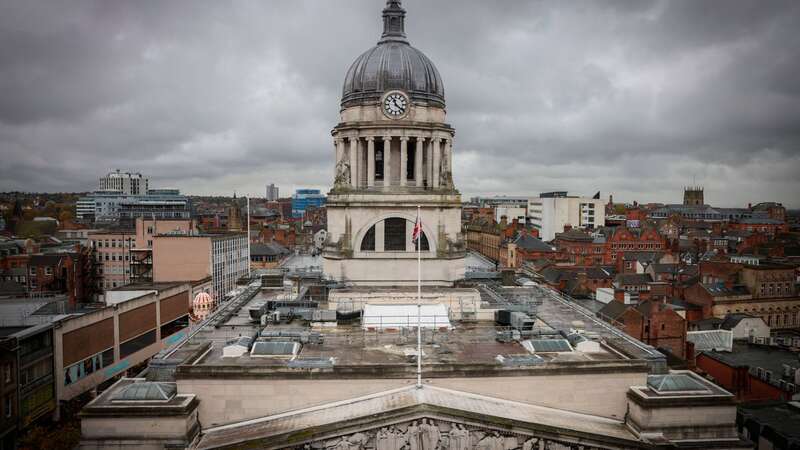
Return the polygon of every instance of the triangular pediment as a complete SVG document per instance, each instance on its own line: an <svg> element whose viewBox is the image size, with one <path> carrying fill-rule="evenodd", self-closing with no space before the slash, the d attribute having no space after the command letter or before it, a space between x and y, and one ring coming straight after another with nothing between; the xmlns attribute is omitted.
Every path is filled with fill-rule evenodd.
<svg viewBox="0 0 800 450"><path fill-rule="evenodd" d="M620 421L546 407L515 402L430 386L418 388L412 386L296 411L231 424L204 430L198 448L203 449L230 448L261 448L265 449L294 448L351 450L362 449L388 450L467 449L478 448L488 450L593 449L641 448L643 444Z"/></svg>

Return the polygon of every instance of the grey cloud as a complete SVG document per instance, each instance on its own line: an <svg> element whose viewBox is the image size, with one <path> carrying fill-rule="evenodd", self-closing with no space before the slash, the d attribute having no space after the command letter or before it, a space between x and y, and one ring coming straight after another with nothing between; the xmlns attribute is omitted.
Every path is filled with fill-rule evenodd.
<svg viewBox="0 0 800 450"><path fill-rule="evenodd" d="M800 159L800 36L794 29L800 20L800 7L794 1L683 1L531 2L441 1L407 0L409 39L435 62L445 81L449 122L457 128L455 179L464 194L531 194L554 188L589 194L599 190L624 200L679 201L681 186L694 180L707 186L707 196L727 206L771 199L798 207ZM262 192L264 183L277 182L286 190L304 186L325 188L331 184L333 148L329 131L336 124L343 76L352 60L378 40L382 1L198 1L144 2L88 1L58 2L17 1L0 4L0 190L90 190L101 173L115 167L142 171L152 176L154 185L178 187L189 193Z"/></svg>

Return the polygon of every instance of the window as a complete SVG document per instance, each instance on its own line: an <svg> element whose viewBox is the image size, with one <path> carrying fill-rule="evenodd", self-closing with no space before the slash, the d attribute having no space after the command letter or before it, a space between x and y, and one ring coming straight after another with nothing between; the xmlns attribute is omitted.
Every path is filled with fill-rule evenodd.
<svg viewBox="0 0 800 450"><path fill-rule="evenodd" d="M161 335L163 339L180 331L188 327L189 323L189 316L185 315L174 320L168 323L161 326Z"/></svg>
<svg viewBox="0 0 800 450"><path fill-rule="evenodd" d="M375 180L383 180L384 175L383 170L383 151L376 148L375 151Z"/></svg>
<svg viewBox="0 0 800 450"><path fill-rule="evenodd" d="M415 180L415 168L416 148L409 146L407 153L406 176L408 180Z"/></svg>
<svg viewBox="0 0 800 450"><path fill-rule="evenodd" d="M45 274L50 276L53 275L53 268L49 266L48 266L46 267L45 268Z"/></svg>
<svg viewBox="0 0 800 450"><path fill-rule="evenodd" d="M407 220L403 218L387 218L384 223L384 251L406 251L406 226Z"/></svg>
<svg viewBox="0 0 800 450"><path fill-rule="evenodd" d="M9 364L5 364L3 370L3 378L5 383L11 383L12 379L12 366L9 362Z"/></svg>
<svg viewBox="0 0 800 450"><path fill-rule="evenodd" d="M35 276L36 274L36 268L33 266L32 265L29 269L29 273L31 276Z"/></svg>
<svg viewBox="0 0 800 450"><path fill-rule="evenodd" d="M64 369L64 385L66 386L76 382L95 372L113 364L114 356L113 347L103 352L98 353L87 358Z"/></svg>
<svg viewBox="0 0 800 450"><path fill-rule="evenodd" d="M362 240L361 247L361 251L375 251L375 226L372 226L365 234Z"/></svg>
<svg viewBox="0 0 800 450"><path fill-rule="evenodd" d="M124 358L156 342L156 331L155 329L120 344L120 358Z"/></svg>

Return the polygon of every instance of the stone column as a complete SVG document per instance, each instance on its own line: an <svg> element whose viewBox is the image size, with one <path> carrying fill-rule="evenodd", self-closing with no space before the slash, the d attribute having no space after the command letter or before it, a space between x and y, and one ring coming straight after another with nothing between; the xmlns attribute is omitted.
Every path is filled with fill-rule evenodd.
<svg viewBox="0 0 800 450"><path fill-rule="evenodd" d="M392 136L383 136L384 146L384 150L383 154L384 162L384 186L391 186L391 144Z"/></svg>
<svg viewBox="0 0 800 450"><path fill-rule="evenodd" d="M407 182L407 169L406 171L407 163L407 151L408 137L403 136L400 139L401 148L400 146L400 186L406 186Z"/></svg>
<svg viewBox="0 0 800 450"><path fill-rule="evenodd" d="M367 171L367 187L373 187L375 183L375 158L374 141L374 137L367 137L368 164Z"/></svg>
<svg viewBox="0 0 800 450"><path fill-rule="evenodd" d="M452 185L452 172L453 168L452 163L452 140L453 139L449 138L444 140L444 149L443 156L445 163L444 163L447 168L449 172L449 181Z"/></svg>
<svg viewBox="0 0 800 450"><path fill-rule="evenodd" d="M424 155L423 150L423 138L420 136L418 136L416 141L415 160L415 179L417 187L422 187L423 185L422 163Z"/></svg>
<svg viewBox="0 0 800 450"><path fill-rule="evenodd" d="M429 138L426 147L426 175L427 187L432 189L433 183L433 138Z"/></svg>
<svg viewBox="0 0 800 450"><path fill-rule="evenodd" d="M439 178L441 162L441 158L440 139L436 137L433 141L433 187L438 189L440 182Z"/></svg>
<svg viewBox="0 0 800 450"><path fill-rule="evenodd" d="M357 177L356 179L358 187L364 187L366 182L365 171L365 156L366 150L364 141L360 138L356 138L357 146Z"/></svg>
<svg viewBox="0 0 800 450"><path fill-rule="evenodd" d="M357 188L358 186L358 172L357 167L358 163L357 158L357 138L350 138L350 151L349 158L350 156L351 178L351 183L352 187Z"/></svg>

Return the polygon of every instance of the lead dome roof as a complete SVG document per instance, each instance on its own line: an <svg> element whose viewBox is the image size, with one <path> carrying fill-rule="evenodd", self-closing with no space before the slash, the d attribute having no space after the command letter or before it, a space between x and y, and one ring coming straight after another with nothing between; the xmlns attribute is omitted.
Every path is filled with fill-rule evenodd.
<svg viewBox="0 0 800 450"><path fill-rule="evenodd" d="M346 107L377 103L386 91L397 89L405 92L410 96L413 103L441 107L445 106L444 88L440 74L429 58L423 53L409 44L404 29L405 12L399 0L389 0L383 11L384 31L378 44L365 52L356 59L347 71L343 88L341 106Z"/></svg>

